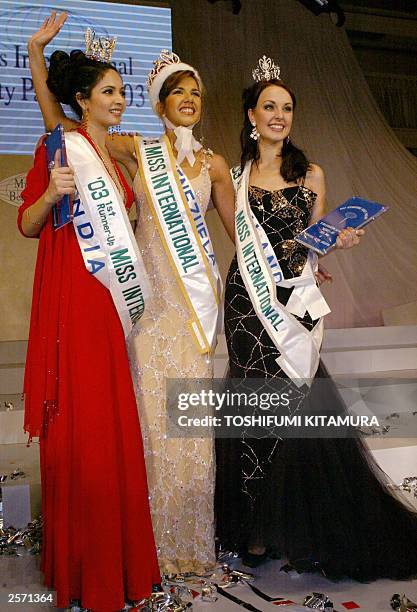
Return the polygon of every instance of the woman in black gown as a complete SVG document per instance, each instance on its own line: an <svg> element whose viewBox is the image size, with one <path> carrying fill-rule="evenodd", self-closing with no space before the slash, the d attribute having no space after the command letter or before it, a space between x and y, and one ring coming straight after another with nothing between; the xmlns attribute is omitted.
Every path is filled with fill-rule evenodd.
<svg viewBox="0 0 417 612"><path fill-rule="evenodd" d="M329 439L315 438L305 439L269 437L259 439L243 436L237 439L217 439L217 458L216 513L218 540L224 548L242 553L244 564L255 567L271 556L286 558L297 568L319 569L333 578L347 576L360 580L372 580L380 577L405 578L417 575L417 515L391 494L388 480L372 459L361 440L354 436ZM247 205L266 234L286 280L299 277L308 259L308 250L294 240L294 236L324 213L324 177L320 168L308 162L303 153L292 144L289 138L296 98L283 83L269 73L244 91L244 124L241 136L242 150L242 168L247 167ZM235 257L228 273L225 298L225 329L229 355L231 378L282 378L292 385L285 362L276 363L280 352L258 315L242 275L242 261ZM343 414L346 408L322 365L317 360L315 378L311 390L312 404L323 414L317 379L328 378L324 400L334 413ZM349 230L338 238L338 246L345 248L357 243L357 235ZM307 309L303 317L295 317L311 333L320 322L312 318ZM293 288L277 286L277 297L282 306L287 305ZM293 405L289 412L299 409L299 405Z"/></svg>

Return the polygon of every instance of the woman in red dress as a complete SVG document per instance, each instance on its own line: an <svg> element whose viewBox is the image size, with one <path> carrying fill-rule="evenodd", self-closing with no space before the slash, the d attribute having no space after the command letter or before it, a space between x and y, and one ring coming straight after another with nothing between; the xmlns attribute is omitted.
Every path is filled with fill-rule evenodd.
<svg viewBox="0 0 417 612"><path fill-rule="evenodd" d="M38 435L40 443L44 531L42 565L46 585L57 592L57 606L68 607L74 599L83 607L98 612L114 612L124 607L126 599L137 600L150 596L153 584L160 580L148 503L148 495L141 434L122 326L109 290L86 269L73 223L54 231L51 208L62 196L75 191L74 172L69 168L60 168L57 156L49 177L44 142L37 147L33 169L29 172L18 219L19 228L24 236L39 238L24 389L25 393L25 428L31 438ZM58 51L51 58L48 86L61 102L70 103L89 131L77 130L85 146L85 140L97 155L97 160L128 208L132 204L133 196L120 171L108 153L104 143L108 127L118 124L125 107L123 83L118 73L111 65L88 58L81 52L65 53Z"/></svg>

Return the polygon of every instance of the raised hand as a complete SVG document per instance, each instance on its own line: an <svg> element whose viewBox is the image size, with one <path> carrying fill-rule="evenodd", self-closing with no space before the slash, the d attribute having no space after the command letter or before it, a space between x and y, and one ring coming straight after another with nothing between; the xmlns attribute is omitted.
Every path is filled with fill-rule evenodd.
<svg viewBox="0 0 417 612"><path fill-rule="evenodd" d="M55 154L54 163L54 167L51 172L49 184L45 194L45 200L51 207L62 198L65 194L74 194L75 190L74 171L67 166L61 167L60 158L61 160L61 150L57 150Z"/></svg>
<svg viewBox="0 0 417 612"><path fill-rule="evenodd" d="M336 248L341 249L348 249L359 244L360 240L360 236L362 236L365 234L365 230L361 229L356 230L352 228L348 227L340 231L340 232L336 240Z"/></svg>
<svg viewBox="0 0 417 612"><path fill-rule="evenodd" d="M64 12L57 16L56 11L52 11L51 15L45 19L40 27L31 37L28 42L28 46L36 46L43 50L46 45L57 35L67 19L68 15Z"/></svg>

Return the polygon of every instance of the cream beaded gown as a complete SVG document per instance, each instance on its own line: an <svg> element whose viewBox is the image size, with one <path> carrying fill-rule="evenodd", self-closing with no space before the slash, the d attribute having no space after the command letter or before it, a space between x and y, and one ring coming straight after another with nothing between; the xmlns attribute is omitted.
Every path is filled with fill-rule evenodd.
<svg viewBox="0 0 417 612"><path fill-rule="evenodd" d="M146 306L145 312L132 333L130 347L130 357L144 442L152 519L161 573L201 572L215 563L213 497L214 493L214 447L212 439L202 438L168 439L165 434L165 378L205 378L213 376L213 366L196 348L187 325L189 313L163 247L148 204L144 197L138 172L133 185L138 203L138 223L136 237L154 292L152 303ZM202 210L206 212L210 198L211 186L207 153L200 174L191 182Z"/></svg>

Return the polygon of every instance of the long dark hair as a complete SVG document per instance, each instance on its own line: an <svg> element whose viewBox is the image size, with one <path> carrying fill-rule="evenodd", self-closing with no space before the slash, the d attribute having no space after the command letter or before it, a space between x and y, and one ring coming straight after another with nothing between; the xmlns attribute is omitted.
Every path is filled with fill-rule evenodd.
<svg viewBox="0 0 417 612"><path fill-rule="evenodd" d="M118 73L117 69L111 64L97 61L86 57L82 51L78 50L71 51L70 55L63 51L57 50L51 55L47 83L48 88L56 97L59 102L65 104L69 104L80 119L82 116L82 109L76 98L76 93L81 93L84 98L89 99L92 90L108 70L112 69Z"/></svg>
<svg viewBox="0 0 417 612"><path fill-rule="evenodd" d="M273 79L268 81L262 80L255 83L243 91L243 102L244 122L240 137L241 145L241 165L242 169L247 161L257 161L260 156L257 142L250 137L253 127L249 119L248 114L249 109L254 109L263 90L272 85L278 86L287 91L291 98L293 103L294 111L296 107L296 99L294 94L290 88L281 81L277 79ZM306 175L310 164L303 151L294 145L291 141L287 142L286 139L283 144L282 153L282 160L280 172L286 182L295 182Z"/></svg>

